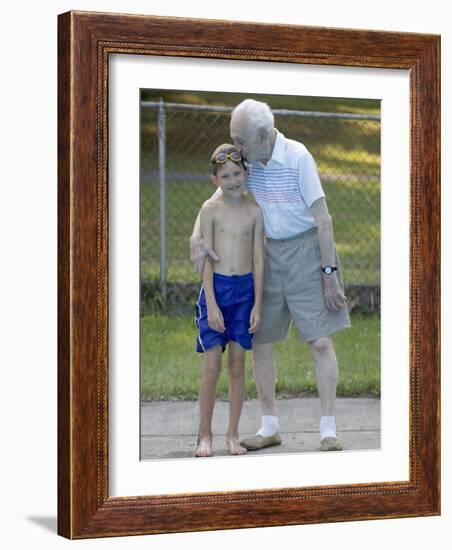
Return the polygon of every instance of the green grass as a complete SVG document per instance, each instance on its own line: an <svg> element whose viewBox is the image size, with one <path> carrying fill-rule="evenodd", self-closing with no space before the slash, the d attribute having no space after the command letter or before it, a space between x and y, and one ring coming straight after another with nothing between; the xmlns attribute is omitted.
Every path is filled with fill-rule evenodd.
<svg viewBox="0 0 452 550"><path fill-rule="evenodd" d="M146 316L141 319L141 393L143 398L157 400L182 398L187 399L197 399L202 365L202 354L195 353L196 331L193 319ZM352 328L337 334L334 339L339 365L339 379L337 391L339 396L371 395L376 396L380 394L380 316L352 316ZM290 337L286 342L278 343L275 348L278 375L277 388L278 397L298 396L315 392L315 377L313 363L306 344L301 345L293 328ZM246 353L246 392L248 397L253 398L257 397L251 364L251 352ZM218 386L218 397L226 398L228 385L226 374L224 368Z"/></svg>

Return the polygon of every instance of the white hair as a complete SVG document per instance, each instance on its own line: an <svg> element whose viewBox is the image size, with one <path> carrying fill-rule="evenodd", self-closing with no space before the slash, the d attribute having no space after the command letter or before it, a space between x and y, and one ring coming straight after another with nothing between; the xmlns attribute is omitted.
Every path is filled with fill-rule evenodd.
<svg viewBox="0 0 452 550"><path fill-rule="evenodd" d="M253 100L254 99L246 99L236 106L231 115L232 118L234 115L243 114L246 119L252 123L256 130L263 128L270 134L273 132L274 126L274 116L269 106L265 103Z"/></svg>

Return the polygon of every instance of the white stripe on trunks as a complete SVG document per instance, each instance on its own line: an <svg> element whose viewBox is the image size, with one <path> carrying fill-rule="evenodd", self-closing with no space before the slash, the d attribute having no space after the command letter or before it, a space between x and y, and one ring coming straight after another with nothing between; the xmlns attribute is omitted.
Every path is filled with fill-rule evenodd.
<svg viewBox="0 0 452 550"><path fill-rule="evenodd" d="M201 295L203 287L201 284L201 286L196 305L198 309L199 313L199 317L195 314L195 322L198 329L198 335L197 337L198 341L202 348L204 352L206 351L201 338L200 334L200 330L199 321L201 317L201 308L199 302Z"/></svg>

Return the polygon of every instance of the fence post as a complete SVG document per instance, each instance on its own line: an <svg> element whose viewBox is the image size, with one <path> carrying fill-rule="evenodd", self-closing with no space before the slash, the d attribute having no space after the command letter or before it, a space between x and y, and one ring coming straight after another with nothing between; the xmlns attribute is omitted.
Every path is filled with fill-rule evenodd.
<svg viewBox="0 0 452 550"><path fill-rule="evenodd" d="M167 250L166 227L166 119L165 108L163 98L160 98L159 106L158 123L159 162L160 199L160 287L162 298L163 306L166 307L167 293Z"/></svg>

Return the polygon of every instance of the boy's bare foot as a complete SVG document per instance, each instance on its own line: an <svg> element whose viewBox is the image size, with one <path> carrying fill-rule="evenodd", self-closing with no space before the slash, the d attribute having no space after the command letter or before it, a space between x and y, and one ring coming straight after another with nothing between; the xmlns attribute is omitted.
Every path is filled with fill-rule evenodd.
<svg viewBox="0 0 452 550"><path fill-rule="evenodd" d="M244 447L240 445L238 436L234 436L232 437L227 437L226 440L229 451L231 455L242 455L246 453L247 449Z"/></svg>
<svg viewBox="0 0 452 550"><path fill-rule="evenodd" d="M200 438L198 442L197 448L195 453L195 457L208 457L212 456L212 438L207 436L206 437Z"/></svg>

